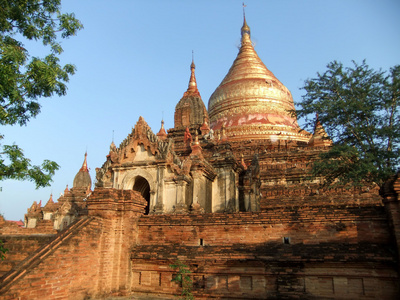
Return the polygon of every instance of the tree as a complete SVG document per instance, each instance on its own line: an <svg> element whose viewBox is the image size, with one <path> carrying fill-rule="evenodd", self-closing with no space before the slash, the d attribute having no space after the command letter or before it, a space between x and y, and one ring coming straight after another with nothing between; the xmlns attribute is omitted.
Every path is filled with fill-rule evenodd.
<svg viewBox="0 0 400 300"><path fill-rule="evenodd" d="M191 273L187 266L178 259L175 263L170 265L170 268L175 269L177 273L173 276L172 281L177 283L182 287L182 291L181 294L182 298L180 299L190 300L194 299L194 297L192 293L193 284L192 280L188 274L190 274Z"/></svg>
<svg viewBox="0 0 400 300"><path fill-rule="evenodd" d="M73 75L76 67L70 64L60 65L59 57L63 50L59 41L74 35L84 26L75 18L74 14L61 13L61 0L0 0L0 125L26 125L29 120L37 116L41 107L39 99L43 97L60 96L65 95L67 89L66 84L69 80L69 75ZM41 166L32 165L29 159L25 157L22 150L16 145L0 145L0 180L8 179L27 180L35 182L37 188L50 185L52 175L60 167L54 162L45 160ZM25 47L23 42L28 40L39 41L48 52L45 57L30 57L29 52ZM0 141L5 137L0 132Z"/></svg>
<svg viewBox="0 0 400 300"><path fill-rule="evenodd" d="M303 88L306 92L301 102L297 104L301 107L297 112L298 117L304 117L306 122L306 129L310 129L315 123L314 117L317 113L318 118L333 141L333 145L329 151L322 153L314 164L312 174L317 177L325 177L325 185L340 184L350 184L354 186L371 183L381 184L397 171L400 161L400 120L399 107L400 85L400 65L391 68L389 72L372 70L364 61L360 64L353 62L353 67L343 67L342 63L335 61L328 64L327 69L323 74L317 73L317 77L306 80Z"/></svg>

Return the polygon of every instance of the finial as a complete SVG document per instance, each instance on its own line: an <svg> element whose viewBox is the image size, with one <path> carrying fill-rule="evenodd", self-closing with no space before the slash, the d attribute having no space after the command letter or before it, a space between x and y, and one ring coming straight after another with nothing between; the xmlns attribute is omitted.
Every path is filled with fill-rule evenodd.
<svg viewBox="0 0 400 300"><path fill-rule="evenodd" d="M158 133L156 134L158 138L162 139L160 140L165 140L167 138L167 134L164 127L164 121L162 118L161 123L161 127Z"/></svg>
<svg viewBox="0 0 400 300"><path fill-rule="evenodd" d="M112 130L112 141L114 144L114 130Z"/></svg>
<svg viewBox="0 0 400 300"><path fill-rule="evenodd" d="M193 49L192 52L192 62L190 67L191 69L191 74L187 91L184 94L184 96L192 94L198 95L198 96L200 95L198 90L197 88L197 84L195 74L195 69L194 58Z"/></svg>
<svg viewBox="0 0 400 300"><path fill-rule="evenodd" d="M88 172L87 161L87 152L86 150L85 155L84 161L80 170L81 171Z"/></svg>
<svg viewBox="0 0 400 300"><path fill-rule="evenodd" d="M195 69L194 58L193 49L192 51L192 62L190 67L191 69L191 75L189 83L189 87L187 88L191 89L192 87L197 89L197 84L195 76Z"/></svg>
<svg viewBox="0 0 400 300"><path fill-rule="evenodd" d="M194 52L192 49L192 57L191 70L195 69L194 58Z"/></svg>
<svg viewBox="0 0 400 300"><path fill-rule="evenodd" d="M249 43L251 44L250 33L250 28L247 24L245 16L245 8L246 6L243 1L243 19L244 17L243 25L241 29L241 33L242 37L241 41L242 45Z"/></svg>

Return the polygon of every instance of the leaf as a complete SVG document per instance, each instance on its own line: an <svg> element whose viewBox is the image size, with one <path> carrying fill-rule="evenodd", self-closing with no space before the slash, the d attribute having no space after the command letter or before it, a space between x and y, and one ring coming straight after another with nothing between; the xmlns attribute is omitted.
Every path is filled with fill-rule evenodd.
<svg viewBox="0 0 400 300"><path fill-rule="evenodd" d="M371 69L364 60L360 65L354 62L352 67L345 67L335 60L327 65L327 70L323 73L317 73L317 78L307 79L303 88L306 92L301 102L297 103L300 107L297 111L297 116L305 119L306 129L313 129L315 122L314 114L318 114L319 120L334 143L332 149L320 155L313 168L313 177L325 177L325 185L329 185L342 182L347 184L358 185L365 182L381 184L400 168L399 153L400 149L399 108L400 81L400 66L396 66L390 69L389 76L385 71Z"/></svg>
<svg viewBox="0 0 400 300"><path fill-rule="evenodd" d="M66 84L69 80L69 75L75 74L76 68L70 64L61 65L59 56L63 51L59 40L75 35L83 26L73 13L61 13L61 0L34 1L30 0L26 1L4 0L1 2L0 15L0 125L26 125L29 120L35 117L40 113L41 105L39 101L42 97L62 96L66 94L67 88ZM32 165L29 159L25 158L21 149L14 145L10 146L5 145L0 156L0 180L6 179L27 180L34 181L37 187L47 186L51 182L51 178L59 167L55 162L45 160L41 166ZM21 36L26 39L40 42L49 50L49 54L43 57L30 57L29 52L15 37Z"/></svg>

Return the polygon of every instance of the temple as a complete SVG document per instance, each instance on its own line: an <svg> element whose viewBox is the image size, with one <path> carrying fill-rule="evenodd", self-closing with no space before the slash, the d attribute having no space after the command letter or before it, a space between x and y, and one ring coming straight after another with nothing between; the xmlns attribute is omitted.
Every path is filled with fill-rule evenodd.
<svg viewBox="0 0 400 300"><path fill-rule="evenodd" d="M166 131L163 120L156 134L141 116L132 130L118 147L112 142L103 165L96 169L95 188L91 184L86 154L81 168L74 179L72 189L66 188L63 194L55 203L52 196L44 206L35 201L24 216L25 227L0 219L0 238L9 250L0 268L0 299L131 299L135 297L146 299L173 299L182 287L171 281L176 272L171 265L179 261L188 267L193 284L191 294L200 299L399 299L400 199L400 181L398 173L382 187L378 186L322 188L323 178L310 179L308 175L311 166L321 152L327 151L332 143L317 116L314 132L309 133L298 127L292 94L274 75L257 55L251 40L250 28L244 18L239 52L227 74L208 100L208 110L201 97L195 74L196 66L192 59L188 87L175 107L174 126Z"/></svg>

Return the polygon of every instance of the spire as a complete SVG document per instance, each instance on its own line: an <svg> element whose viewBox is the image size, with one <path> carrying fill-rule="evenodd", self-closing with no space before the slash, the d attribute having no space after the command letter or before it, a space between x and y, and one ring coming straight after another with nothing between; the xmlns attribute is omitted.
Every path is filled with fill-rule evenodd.
<svg viewBox="0 0 400 300"><path fill-rule="evenodd" d="M161 123L161 127L158 133L156 134L159 139L164 140L167 138L167 134L164 127L164 122L162 119Z"/></svg>
<svg viewBox="0 0 400 300"><path fill-rule="evenodd" d="M320 136L325 138L328 137L328 136L321 123L319 119L319 116L317 112L316 114L316 120L314 128L314 136Z"/></svg>
<svg viewBox="0 0 400 300"><path fill-rule="evenodd" d="M49 212L53 212L57 209L58 205L59 204L56 204L53 200L53 195L51 194L49 199L45 206L43 207L43 211Z"/></svg>
<svg viewBox="0 0 400 300"><path fill-rule="evenodd" d="M245 16L245 8L246 6L243 2L243 25L241 29L241 37L242 35L241 42L242 46L245 44L250 43L251 45L250 32L250 28L247 24Z"/></svg>
<svg viewBox="0 0 400 300"><path fill-rule="evenodd" d="M89 172L87 165L87 152L85 152L85 156L84 161L80 170L80 171Z"/></svg>
<svg viewBox="0 0 400 300"><path fill-rule="evenodd" d="M208 115L207 110L202 100L199 92L197 86L195 74L195 66L193 57L192 53L192 61L190 66L191 74L187 91L183 95L183 96L178 103L175 108L174 121L174 128L179 128L183 129L188 126L192 128L193 126L198 127L202 125L205 117L206 117L208 121Z"/></svg>
<svg viewBox="0 0 400 300"><path fill-rule="evenodd" d="M86 189L89 184L91 187L91 179L87 165L87 152L85 152L85 158L81 168L80 169L76 175L73 182L73 188L84 188Z"/></svg>
<svg viewBox="0 0 400 300"><path fill-rule="evenodd" d="M110 152L115 151L116 151L116 146L113 140L112 143L110 145Z"/></svg>
<svg viewBox="0 0 400 300"><path fill-rule="evenodd" d="M191 72L191 74L189 82L187 91L184 94L184 96L192 95L196 95L200 96L197 86L197 84L195 74L195 66L194 62L193 51L192 52L192 62L190 66Z"/></svg>
<svg viewBox="0 0 400 300"><path fill-rule="evenodd" d="M315 146L313 147L322 146L331 146L333 141L329 139L328 135L320 122L318 112L316 115L316 120L314 129L314 133L309 142L309 146Z"/></svg>
<svg viewBox="0 0 400 300"><path fill-rule="evenodd" d="M202 126L200 127L201 133L203 136L209 133L210 132L210 128L208 124L208 116L204 116L204 120Z"/></svg>
<svg viewBox="0 0 400 300"><path fill-rule="evenodd" d="M199 139L198 138L198 134L196 130L195 138L194 142L190 145L192 151L191 156L196 156L202 159L203 159L202 151L201 151L202 149L200 145Z"/></svg>

